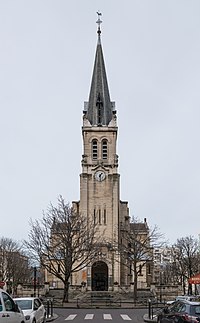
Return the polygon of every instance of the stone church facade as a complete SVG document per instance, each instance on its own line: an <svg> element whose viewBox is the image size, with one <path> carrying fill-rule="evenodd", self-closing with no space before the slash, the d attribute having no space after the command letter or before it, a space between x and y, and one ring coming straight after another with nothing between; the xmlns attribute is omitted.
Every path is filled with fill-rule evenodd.
<svg viewBox="0 0 200 323"><path fill-rule="evenodd" d="M73 210L88 220L88 223L94 223L97 227L96 240L101 237L101 244L98 252L91 263L85 268L72 274L70 282L70 287L75 288L83 286L89 291L109 291L129 289L133 286L134 277L132 265L130 258L122 261L118 246L126 244L125 235L132 230L133 223L130 222L129 210L127 201L121 201L120 196L120 175L118 171L117 138L118 133L117 118L117 112L115 108L115 103L111 101L110 96L102 48L100 22L98 18L98 35L95 59L91 84L88 102L84 104L83 116L82 135L83 140L82 169L80 176L80 200L72 202ZM138 277L138 288L145 288L150 286L149 271L146 266L141 266L140 274ZM46 273L46 280L51 288L63 288L63 283L50 273ZM145 220L140 226L141 236L148 234L148 226Z"/></svg>

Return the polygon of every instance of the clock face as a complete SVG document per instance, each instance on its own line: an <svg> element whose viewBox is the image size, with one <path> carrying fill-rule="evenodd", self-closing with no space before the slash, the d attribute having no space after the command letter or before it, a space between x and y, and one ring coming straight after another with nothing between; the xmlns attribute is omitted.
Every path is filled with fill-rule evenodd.
<svg viewBox="0 0 200 323"><path fill-rule="evenodd" d="M102 171L97 171L95 174L95 179L98 181L103 181L104 180L106 176L104 172Z"/></svg>

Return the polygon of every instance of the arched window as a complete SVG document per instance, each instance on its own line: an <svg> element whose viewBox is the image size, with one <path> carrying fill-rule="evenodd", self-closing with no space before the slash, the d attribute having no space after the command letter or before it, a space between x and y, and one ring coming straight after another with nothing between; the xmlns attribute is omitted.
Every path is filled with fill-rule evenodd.
<svg viewBox="0 0 200 323"><path fill-rule="evenodd" d="M92 158L93 160L97 160L98 155L97 144L97 140L95 139L93 139L92 144Z"/></svg>
<svg viewBox="0 0 200 323"><path fill-rule="evenodd" d="M103 220L105 226L107 222L106 219L106 209L104 209L104 217Z"/></svg>
<svg viewBox="0 0 200 323"><path fill-rule="evenodd" d="M99 223L101 226L101 210L99 208Z"/></svg>
<svg viewBox="0 0 200 323"><path fill-rule="evenodd" d="M102 159L107 159L108 155L108 149L107 140L104 139L102 142Z"/></svg>
<svg viewBox="0 0 200 323"><path fill-rule="evenodd" d="M96 210L94 208L94 224L95 226L97 222L96 215Z"/></svg>

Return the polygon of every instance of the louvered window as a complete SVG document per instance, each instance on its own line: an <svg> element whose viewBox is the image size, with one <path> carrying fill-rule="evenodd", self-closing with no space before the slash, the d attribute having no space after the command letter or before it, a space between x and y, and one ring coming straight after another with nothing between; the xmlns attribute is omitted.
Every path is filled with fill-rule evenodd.
<svg viewBox="0 0 200 323"><path fill-rule="evenodd" d="M107 159L108 155L108 146L107 148L108 144L107 146L107 140L103 140L102 143L102 157L103 159Z"/></svg>
<svg viewBox="0 0 200 323"><path fill-rule="evenodd" d="M93 160L97 160L98 154L97 144L97 140L95 138L92 142L92 158Z"/></svg>

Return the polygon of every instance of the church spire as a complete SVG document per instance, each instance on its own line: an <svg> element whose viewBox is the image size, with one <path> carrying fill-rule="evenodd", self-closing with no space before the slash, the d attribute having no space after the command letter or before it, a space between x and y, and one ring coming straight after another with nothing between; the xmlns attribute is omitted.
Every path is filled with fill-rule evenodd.
<svg viewBox="0 0 200 323"><path fill-rule="evenodd" d="M85 115L91 125L102 126L107 126L112 119L113 115L113 105L111 101L110 102L110 97L107 79L105 66L102 48L101 39L101 29L100 27L102 22L100 18L101 14L100 12L97 12L98 16L97 25L98 23L98 31L97 29L98 38L95 59L93 73L89 97L89 101L87 105L87 111L85 111Z"/></svg>

